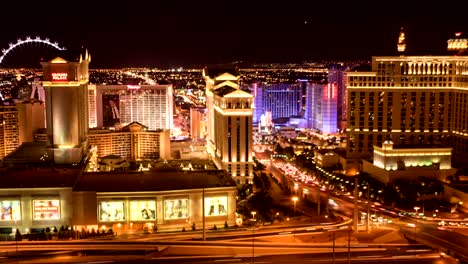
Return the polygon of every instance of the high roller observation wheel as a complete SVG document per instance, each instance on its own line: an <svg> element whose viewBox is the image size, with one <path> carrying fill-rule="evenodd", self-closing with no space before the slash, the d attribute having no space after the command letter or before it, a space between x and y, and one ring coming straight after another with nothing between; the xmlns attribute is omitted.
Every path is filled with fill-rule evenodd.
<svg viewBox="0 0 468 264"><path fill-rule="evenodd" d="M34 39L28 36L24 40L20 38L18 38L16 43L9 43L9 48L7 49L2 49L2 54L0 57L0 67L4 59L8 54L10 52L16 48L16 47L29 43L42 43L57 49L58 50L66 50L66 48L64 47L60 47L58 43L59 42L51 42L49 38L46 38L42 39L38 36L37 35Z"/></svg>

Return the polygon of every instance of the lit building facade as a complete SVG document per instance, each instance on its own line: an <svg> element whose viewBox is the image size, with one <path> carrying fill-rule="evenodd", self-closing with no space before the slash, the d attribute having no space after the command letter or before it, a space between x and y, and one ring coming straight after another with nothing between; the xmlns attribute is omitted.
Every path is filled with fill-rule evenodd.
<svg viewBox="0 0 468 264"><path fill-rule="evenodd" d="M395 145L434 144L453 147L454 157L463 157L457 154L468 153L468 117L466 113L468 106L468 56L400 56L398 57L372 57L372 72L348 72L348 118L349 126L347 130L348 141L347 152L347 157L371 157L374 145L381 146L384 141L389 140L393 141Z"/></svg>
<svg viewBox="0 0 468 264"><path fill-rule="evenodd" d="M0 188L0 206L10 208L0 216L0 226L5 234L9 228L11 235L17 227L22 234L31 233L41 233L42 229L64 226L70 226L74 231L89 230L112 230L118 233L166 230L178 231L195 229L201 230L205 221L206 229L213 229L215 225L219 228L236 225L236 185L230 176L224 171L185 171L178 169L153 170L141 172L80 172L80 169L70 168L64 170L57 168L51 172L50 168L38 168L34 172L25 170L19 171L0 169L8 184L3 184Z"/></svg>
<svg viewBox="0 0 468 264"><path fill-rule="evenodd" d="M337 132L338 124L338 87L336 83L306 83L306 111L305 118L307 122L307 127L318 130L323 134L334 134Z"/></svg>
<svg viewBox="0 0 468 264"><path fill-rule="evenodd" d="M0 160L12 152L24 142L31 142L35 141L34 135L41 129L44 129L45 123L45 110L43 102L35 100L19 102L11 106L0 106Z"/></svg>
<svg viewBox="0 0 468 264"><path fill-rule="evenodd" d="M14 106L0 106L0 159L2 159L16 149L20 144L19 114L17 108Z"/></svg>
<svg viewBox="0 0 468 264"><path fill-rule="evenodd" d="M31 101L26 101L16 104L16 108L18 109L19 121L18 125L19 129L19 140L20 144L24 142L31 142L35 141L34 134L41 130L41 129L45 129L45 103L37 100Z"/></svg>
<svg viewBox="0 0 468 264"><path fill-rule="evenodd" d="M209 69L205 68L203 73L206 83L207 117L208 122L207 149L219 169L224 169L233 177L237 184L248 184L253 182L253 167L252 146L253 142L252 125L252 121L254 98L250 93L240 89L238 82L239 76L237 69Z"/></svg>
<svg viewBox="0 0 468 264"><path fill-rule="evenodd" d="M117 124L127 125L133 122L138 122L148 127L149 130L166 129L172 129L173 123L173 114L174 110L172 85L90 85L88 91L89 116L90 114L89 125L91 128L96 127L111 127ZM110 107L111 100L114 105L115 103L118 113L117 117Z"/></svg>
<svg viewBox="0 0 468 264"><path fill-rule="evenodd" d="M88 136L88 145L97 147L96 152L99 158L110 155L116 155L128 160L145 160L150 159L154 160L161 159L170 159L170 136L168 130L152 131L148 130L148 128L138 123L132 123L118 131L112 130L100 130L90 129Z"/></svg>
<svg viewBox="0 0 468 264"><path fill-rule="evenodd" d="M274 119L296 117L302 115L302 86L298 83L277 83L273 84L259 83L254 83L250 86L253 91L255 100L255 106L253 120L253 124L258 124L261 120L261 116L266 114L267 112L271 113L271 118Z"/></svg>
<svg viewBox="0 0 468 264"><path fill-rule="evenodd" d="M447 176L453 175L456 171L451 165L452 149L444 147L431 145L406 147L398 146L394 147L393 141L388 140L382 143L382 147L374 146L373 161L364 160L362 163L362 171L370 174L376 179L385 184L392 182L398 179L416 180L420 177L434 178L435 180L446 181Z"/></svg>
<svg viewBox="0 0 468 264"><path fill-rule="evenodd" d="M43 86L45 90L47 132L48 138L48 146L53 155L55 164L75 164L80 162L87 148L88 116L88 92L89 72L88 68L91 58L86 50L84 57L80 54L68 60L61 57L57 57L47 62L41 62L43 69Z"/></svg>
<svg viewBox="0 0 468 264"><path fill-rule="evenodd" d="M347 88L346 90L347 73L349 70L349 66L342 64L330 64L328 67L328 82L334 86L336 85L337 93L338 97L332 99L330 98L328 99L331 104L334 104L336 100L337 128L341 131L345 130L347 126Z"/></svg>
<svg viewBox="0 0 468 264"><path fill-rule="evenodd" d="M207 131L207 111L205 107L191 107L190 110L190 135L192 139L192 140L205 139L206 137Z"/></svg>

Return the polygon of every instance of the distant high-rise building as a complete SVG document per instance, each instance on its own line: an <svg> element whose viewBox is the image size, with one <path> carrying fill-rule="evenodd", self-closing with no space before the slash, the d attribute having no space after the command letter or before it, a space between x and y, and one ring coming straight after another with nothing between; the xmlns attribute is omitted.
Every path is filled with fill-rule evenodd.
<svg viewBox="0 0 468 264"><path fill-rule="evenodd" d="M89 75L88 66L90 62L90 56L86 50L85 55L63 52L58 56L49 61L41 62L43 69L43 86L45 90L46 112L46 118L48 138L48 148L53 154L53 159L56 164L75 164L80 162L87 148L88 116L88 85Z"/></svg>
<svg viewBox="0 0 468 264"><path fill-rule="evenodd" d="M440 145L453 147L455 159L467 157L468 149L468 91L468 56L397 56L393 57L372 57L372 72L348 72L348 116L349 126L347 130L348 139L347 150L348 157L370 157L373 152L373 146L382 146L384 141L390 140L396 145Z"/></svg>
<svg viewBox="0 0 468 264"><path fill-rule="evenodd" d="M318 130L324 134L334 134L341 130L345 129L347 125L346 116L347 109L346 102L347 95L346 86L346 74L348 70L348 66L336 63L338 64L330 64L327 69L327 74L324 79L311 81L303 80L299 80L304 90L305 105L304 110L305 127Z"/></svg>
<svg viewBox="0 0 468 264"><path fill-rule="evenodd" d="M173 123L173 114L174 110L172 85L89 85L88 94L89 113L90 117L89 122L89 127L112 127L119 123L124 126L134 122L138 122L145 126L150 130L165 129L172 129Z"/></svg>
<svg viewBox="0 0 468 264"><path fill-rule="evenodd" d="M16 149L20 145L19 136L20 133L19 128L19 116L18 111L15 106L0 106L0 159L2 159Z"/></svg>
<svg viewBox="0 0 468 264"><path fill-rule="evenodd" d="M253 173L252 146L253 142L252 127L252 120L254 99L252 94L239 88L239 74L237 69L212 69L204 68L203 73L206 83L207 116L208 124L207 148L218 168L227 170L228 172L238 184L247 184L253 182Z"/></svg>
<svg viewBox="0 0 468 264"><path fill-rule="evenodd" d="M336 63L337 64L330 64L328 67L328 83L334 86L336 85L337 92L336 103L337 127L341 131L345 130L347 126L347 98L346 79L347 81L346 75L349 70L349 66L344 64L340 64ZM330 104L334 104L336 100L329 98ZM336 126L333 123L332 127Z"/></svg>
<svg viewBox="0 0 468 264"><path fill-rule="evenodd" d="M254 83L250 86L255 96L255 107L253 121L254 124L258 124L261 120L261 116L265 114L270 111L273 122L279 119L288 119L291 117L296 117L302 115L302 88L299 83L277 83L273 84L259 83Z"/></svg>
<svg viewBox="0 0 468 264"><path fill-rule="evenodd" d="M333 134L337 132L337 126L338 118L337 114L338 104L338 87L336 83L307 83L306 90L306 113L307 127L319 130L322 134Z"/></svg>
<svg viewBox="0 0 468 264"><path fill-rule="evenodd" d="M203 139L205 139L207 131L206 132L207 120L207 111L205 107L193 107L191 108L190 109L190 133L192 140Z"/></svg>
<svg viewBox="0 0 468 264"><path fill-rule="evenodd" d="M0 160L12 152L24 142L35 142L34 135L39 129L44 129L45 124L44 103L36 100L18 102L14 105L8 106L0 106Z"/></svg>
<svg viewBox="0 0 468 264"><path fill-rule="evenodd" d="M44 102L36 100L28 101L15 104L17 109L18 109L19 119L18 125L20 138L19 139L20 144L24 142L31 142L35 141L34 135L37 131L45 128L45 106Z"/></svg>

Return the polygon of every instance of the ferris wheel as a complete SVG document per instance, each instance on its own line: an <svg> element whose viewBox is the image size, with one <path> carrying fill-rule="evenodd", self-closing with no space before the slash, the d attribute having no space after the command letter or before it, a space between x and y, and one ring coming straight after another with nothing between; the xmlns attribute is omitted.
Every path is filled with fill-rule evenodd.
<svg viewBox="0 0 468 264"><path fill-rule="evenodd" d="M9 53L13 51L18 47L32 43L36 43L45 45L54 48L58 50L63 50L67 49L64 47L60 47L58 43L59 42L51 42L49 38L46 38L42 39L41 37L37 36L34 38L32 38L28 36L24 39L18 38L16 43L9 43L9 47L6 49L2 49L2 54L0 57L0 68L2 65L2 63L5 58Z"/></svg>

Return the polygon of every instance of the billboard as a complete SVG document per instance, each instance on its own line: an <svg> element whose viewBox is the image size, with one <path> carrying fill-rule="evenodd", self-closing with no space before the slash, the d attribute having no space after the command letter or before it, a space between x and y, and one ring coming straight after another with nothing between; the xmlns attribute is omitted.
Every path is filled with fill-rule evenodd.
<svg viewBox="0 0 468 264"><path fill-rule="evenodd" d="M117 94L103 94L102 97L102 114L103 126L108 127L112 127L116 124L120 123L120 108L119 101L120 103L119 95Z"/></svg>
<svg viewBox="0 0 468 264"><path fill-rule="evenodd" d="M227 196L218 196L214 197L205 197L205 216L220 216L227 215L227 200L228 202Z"/></svg>
<svg viewBox="0 0 468 264"><path fill-rule="evenodd" d="M54 200L50 199L45 199L43 200L33 200L33 220L56 220L60 219L60 201L55 199Z"/></svg>
<svg viewBox="0 0 468 264"><path fill-rule="evenodd" d="M164 219L179 219L188 218L188 199L168 199L164 200Z"/></svg>
<svg viewBox="0 0 468 264"><path fill-rule="evenodd" d="M131 201L129 202L130 212L130 220L134 221L138 221L155 220L156 218L156 204L154 200L134 200L136 201Z"/></svg>
<svg viewBox="0 0 468 264"><path fill-rule="evenodd" d="M124 221L125 219L124 206L124 201L101 201L99 204L99 221L104 222L120 221Z"/></svg>
<svg viewBox="0 0 468 264"><path fill-rule="evenodd" d="M20 201L18 200L0 200L0 221L19 220L21 219L21 216L20 211L21 213Z"/></svg>

